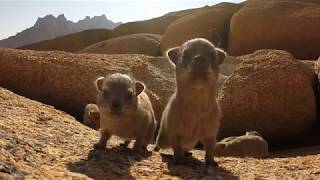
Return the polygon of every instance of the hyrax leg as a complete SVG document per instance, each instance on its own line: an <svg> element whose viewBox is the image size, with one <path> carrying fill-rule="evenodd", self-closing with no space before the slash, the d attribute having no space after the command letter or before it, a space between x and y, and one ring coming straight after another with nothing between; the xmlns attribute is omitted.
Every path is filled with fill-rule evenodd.
<svg viewBox="0 0 320 180"><path fill-rule="evenodd" d="M128 147L128 145L129 145L131 141L129 140L125 140L123 144L122 142L120 145L122 147Z"/></svg>
<svg viewBox="0 0 320 180"><path fill-rule="evenodd" d="M205 161L206 165L218 166L218 164L214 159L213 155L214 147L216 142L216 138L207 138L205 139L204 139L203 143L205 147Z"/></svg>
<svg viewBox="0 0 320 180"><path fill-rule="evenodd" d="M143 131L145 132L140 132L142 133L137 136L139 137L137 137L133 147L134 152L141 153L143 151L147 151L147 147L148 143L147 141L148 137L145 137L148 135L147 131Z"/></svg>
<svg viewBox="0 0 320 180"><path fill-rule="evenodd" d="M176 136L173 141L173 145L172 146L174 153L175 163L179 165L184 164L185 162L185 156L184 158L185 153L181 146L180 141L181 137L177 136Z"/></svg>
<svg viewBox="0 0 320 180"><path fill-rule="evenodd" d="M106 130L101 130L101 135L99 141L99 142L94 145L94 149L99 149L101 150L106 148L106 145L107 141L110 137L110 135L108 131Z"/></svg>

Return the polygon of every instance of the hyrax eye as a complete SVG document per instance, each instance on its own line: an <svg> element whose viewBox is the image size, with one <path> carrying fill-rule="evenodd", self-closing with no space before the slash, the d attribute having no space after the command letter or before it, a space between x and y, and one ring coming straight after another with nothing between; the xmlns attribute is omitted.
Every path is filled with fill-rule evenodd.
<svg viewBox="0 0 320 180"><path fill-rule="evenodd" d="M130 91L127 91L126 95L126 99L129 100L132 98L133 94L133 92L129 90Z"/></svg>

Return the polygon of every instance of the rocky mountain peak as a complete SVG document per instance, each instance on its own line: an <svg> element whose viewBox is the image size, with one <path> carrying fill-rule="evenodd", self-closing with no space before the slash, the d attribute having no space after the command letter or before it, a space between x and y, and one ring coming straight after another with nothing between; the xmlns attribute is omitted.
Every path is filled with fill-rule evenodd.
<svg viewBox="0 0 320 180"><path fill-rule="evenodd" d="M57 20L62 21L67 21L66 16L65 18L64 14L59 14L61 15L57 16Z"/></svg>
<svg viewBox="0 0 320 180"><path fill-rule="evenodd" d="M73 22L67 19L64 14L61 14L56 17L50 14L43 17L39 17L36 22L34 26L27 29L21 32L17 33L17 35L13 36L3 40L0 40L0 47L6 47L13 48L45 40L52 39L56 37L79 32L84 30L95 29L113 29L121 23L115 23L107 19L106 15L96 16L93 17L87 16L83 19L77 22Z"/></svg>

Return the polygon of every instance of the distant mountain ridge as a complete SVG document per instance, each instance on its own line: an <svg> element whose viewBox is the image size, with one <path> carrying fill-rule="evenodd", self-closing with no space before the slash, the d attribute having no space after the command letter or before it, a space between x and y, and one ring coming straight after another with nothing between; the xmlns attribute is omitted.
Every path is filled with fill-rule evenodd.
<svg viewBox="0 0 320 180"><path fill-rule="evenodd" d="M91 30L86 30L79 32L57 37L53 39L47 40L42 41L22 46L18 47L15 48L19 49L26 49L42 51L60 51L73 52L81 50L91 45L105 40L109 38L109 35L111 30L105 29L89 29Z"/></svg>
<svg viewBox="0 0 320 180"><path fill-rule="evenodd" d="M45 40L52 39L56 37L91 29L112 29L116 27L122 23L115 23L110 20L104 15L99 16L95 16L91 18L87 16L82 20L80 20L76 23L66 19L66 17L62 14L56 17L52 15L48 15L42 18L38 18L36 22L33 26L22 31L18 33L14 36L1 40L0 41L0 47L4 47L13 48L33 43Z"/></svg>

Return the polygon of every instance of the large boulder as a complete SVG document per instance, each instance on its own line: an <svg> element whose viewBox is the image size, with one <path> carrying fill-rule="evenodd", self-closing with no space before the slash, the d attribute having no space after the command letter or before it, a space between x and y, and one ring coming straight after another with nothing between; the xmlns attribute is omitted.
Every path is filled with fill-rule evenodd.
<svg viewBox="0 0 320 180"><path fill-rule="evenodd" d="M164 34L163 39L161 43L161 50L163 54L170 48L183 44L184 42L193 38L205 38L209 40L220 47L227 48L228 35L229 31L229 25L232 15L242 7L242 4L224 3L219 4L211 7L203 8L194 13L183 17L177 20L170 25L166 30Z"/></svg>
<svg viewBox="0 0 320 180"><path fill-rule="evenodd" d="M110 30L106 29L95 29L91 30L87 30L76 33L58 37L53 39L43 41L18 47L18 49L40 50L41 51L51 51L56 50L69 52L73 52L78 51L92 44L108 39L110 32Z"/></svg>
<svg viewBox="0 0 320 180"><path fill-rule="evenodd" d="M97 77L116 72L127 73L132 72L137 79L143 81L147 86L150 97L155 108L157 119L160 119L162 109L173 91L175 86L173 76L173 69L171 64L163 57L150 57L142 55L110 55L88 54L75 54L62 52L38 51L6 49L0 48L0 85L27 97L52 105L81 119L85 105L89 103L94 103L96 98L96 91L93 82Z"/></svg>
<svg viewBox="0 0 320 180"><path fill-rule="evenodd" d="M236 57L232 56L226 56L226 57L223 62L219 67L219 70L220 74L227 76L231 75L235 70L239 63L241 63L241 60Z"/></svg>
<svg viewBox="0 0 320 180"><path fill-rule="evenodd" d="M232 17L230 27L228 52L232 55L242 55L254 52L255 50L268 48L269 49L276 49L285 50L292 53L296 58L303 59L317 59L320 54L320 46L318 45L320 40L320 35L319 31L320 27L320 1L316 0L251 0L239 11Z"/></svg>
<svg viewBox="0 0 320 180"><path fill-rule="evenodd" d="M80 51L80 53L88 53L111 54L143 54L152 56L156 56L160 55L160 42L162 37L161 35L142 33L138 33L140 34L134 34L123 36L116 38L114 38L100 42L97 43L89 46Z"/></svg>
<svg viewBox="0 0 320 180"><path fill-rule="evenodd" d="M162 16L147 20L131 22L125 23L120 25L114 29L112 31L110 37L115 38L113 37L118 37L126 35L141 33L161 34L162 35L169 25L176 20L182 17L202 9L203 8L195 8L197 9L180 10L182 11L171 12Z"/></svg>
<svg viewBox="0 0 320 180"><path fill-rule="evenodd" d="M309 75L306 70L304 65L290 54L284 51L276 50L259 50L252 54L238 57L241 62L236 69L225 81L219 93L218 98L223 114L223 119L221 125L220 137L224 137L243 134L247 131L257 131L264 137L268 139L294 138L312 126L316 118L316 106L315 97Z"/></svg>

